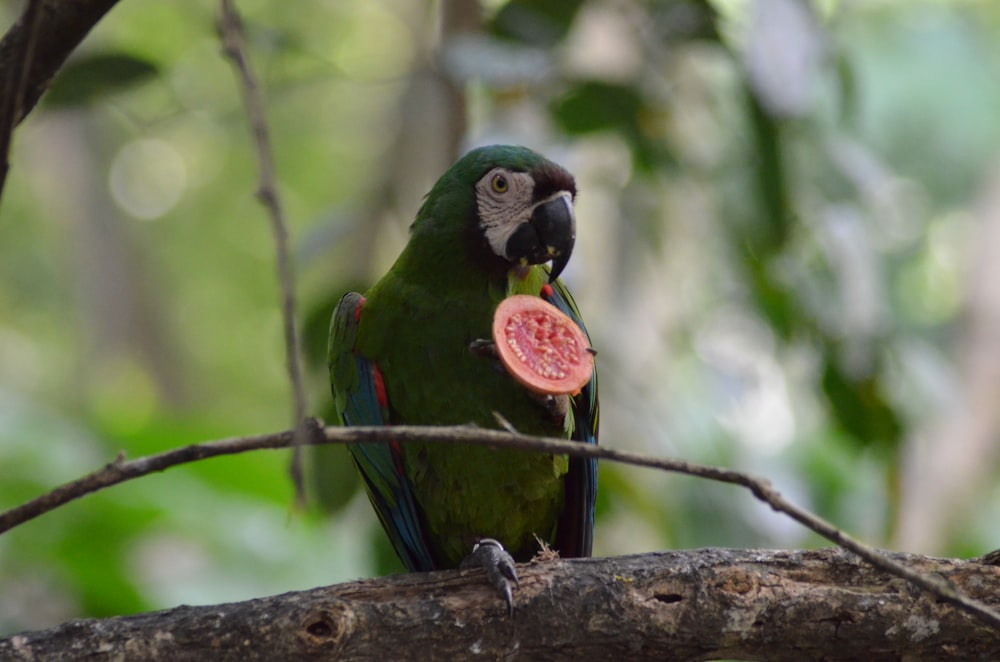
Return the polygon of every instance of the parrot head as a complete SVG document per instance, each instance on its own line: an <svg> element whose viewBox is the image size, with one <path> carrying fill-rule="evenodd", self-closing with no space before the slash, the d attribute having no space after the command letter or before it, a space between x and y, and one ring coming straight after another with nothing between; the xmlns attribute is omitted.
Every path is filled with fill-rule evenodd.
<svg viewBox="0 0 1000 662"><path fill-rule="evenodd" d="M495 145L475 149L458 160L441 178L431 191L413 227L414 232L421 231L421 223L438 229L452 219L461 224L460 229L484 266L508 269L540 264L551 260L550 283L556 279L569 261L575 241L575 217L573 203L576 193L574 178L564 169L527 148ZM464 208L465 213L453 213Z"/></svg>

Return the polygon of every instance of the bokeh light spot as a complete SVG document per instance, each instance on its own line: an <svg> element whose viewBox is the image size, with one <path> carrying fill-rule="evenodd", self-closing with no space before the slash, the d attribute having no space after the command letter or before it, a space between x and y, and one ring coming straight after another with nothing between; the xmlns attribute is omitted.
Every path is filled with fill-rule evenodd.
<svg viewBox="0 0 1000 662"><path fill-rule="evenodd" d="M185 187L187 176L185 164L181 156L170 144L158 139L138 139L127 144L114 156L109 173L109 190L116 204L133 217L145 220L153 220L166 214L178 201Z"/></svg>

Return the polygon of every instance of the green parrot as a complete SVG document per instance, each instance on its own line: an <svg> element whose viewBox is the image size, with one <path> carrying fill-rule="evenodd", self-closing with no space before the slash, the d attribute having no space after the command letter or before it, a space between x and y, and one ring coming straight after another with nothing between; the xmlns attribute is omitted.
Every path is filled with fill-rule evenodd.
<svg viewBox="0 0 1000 662"><path fill-rule="evenodd" d="M498 417L523 433L597 444L598 410L596 369L578 395L538 395L517 383L498 360L490 335L494 311L503 298L518 294L537 296L559 308L586 333L573 299L558 276L569 260L575 240L575 180L566 170L523 146L487 146L469 152L444 173L426 197L412 225L408 242L391 269L363 296L352 292L343 296L332 317L328 358L333 395L342 425L473 425L501 429ZM468 557L482 566L512 608L509 580L517 582L513 562L530 560L543 540L564 557L590 556L596 492L596 460L445 444L363 443L349 447L371 502L399 557L411 572L457 567Z"/></svg>

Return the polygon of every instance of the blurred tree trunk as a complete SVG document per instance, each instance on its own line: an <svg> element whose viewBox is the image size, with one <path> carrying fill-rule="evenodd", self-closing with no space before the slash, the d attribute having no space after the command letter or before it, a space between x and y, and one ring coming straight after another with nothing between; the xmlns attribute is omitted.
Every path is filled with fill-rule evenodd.
<svg viewBox="0 0 1000 662"><path fill-rule="evenodd" d="M225 605L189 607L133 616L73 621L49 630L16 635L0 642L0 657L6 660L105 659L176 660L359 659L458 659L481 655L487 658L557 659L702 660L733 658L753 660L800 660L997 659L1000 655L1000 632L839 550L781 551L703 549L600 559L542 562L522 566L514 617L508 618L503 604L477 571L453 571L392 576ZM920 571L941 574L961 590L997 605L1000 601L1000 568L983 563L898 555Z"/></svg>
<svg viewBox="0 0 1000 662"><path fill-rule="evenodd" d="M986 180L976 212L977 219L970 249L972 263L968 269L964 308L956 344L958 361L956 389L942 412L925 430L919 431L904 464L903 491L899 524L894 547L931 553L942 553L944 544L975 519L983 496L991 493L1000 456L1000 417L997 406L1000 401L1000 354L997 350L997 340L1000 336L1000 300L996 289L1000 279L1000 261L996 258L1000 245L1000 168L1000 163Z"/></svg>

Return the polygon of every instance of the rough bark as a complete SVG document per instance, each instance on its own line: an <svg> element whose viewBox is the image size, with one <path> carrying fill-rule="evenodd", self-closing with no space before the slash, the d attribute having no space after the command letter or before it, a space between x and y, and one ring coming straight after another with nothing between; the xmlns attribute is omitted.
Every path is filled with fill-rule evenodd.
<svg viewBox="0 0 1000 662"><path fill-rule="evenodd" d="M539 562L521 566L514 618L508 618L502 602L477 571L447 571L367 580L224 605L178 608L133 616L72 621L48 630L18 634L0 641L0 659L44 661L57 659L216 660L361 659L612 659L703 660L733 658L751 660L897 660L1000 659L1000 631L872 567L843 550L783 551L702 549L601 559ZM979 562L893 555L923 572L938 573L961 590L994 605L1000 604L1000 568Z"/></svg>

